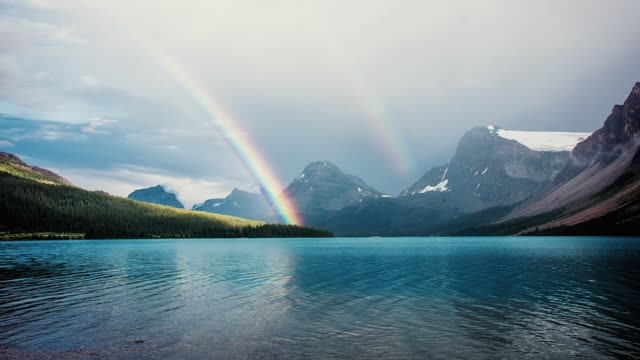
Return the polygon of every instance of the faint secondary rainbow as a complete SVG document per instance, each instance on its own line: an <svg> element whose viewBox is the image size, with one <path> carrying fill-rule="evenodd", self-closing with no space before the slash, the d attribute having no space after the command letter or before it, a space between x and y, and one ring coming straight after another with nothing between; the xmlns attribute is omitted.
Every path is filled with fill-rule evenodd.
<svg viewBox="0 0 640 360"><path fill-rule="evenodd" d="M376 135L381 147L396 169L406 173L413 169L413 161L406 142L392 118L383 101L375 92L373 87L365 81L359 70L348 58L345 50L340 44L339 40L327 38L324 34L316 34L324 41L328 53L333 61L337 71L343 80L357 110Z"/></svg>
<svg viewBox="0 0 640 360"><path fill-rule="evenodd" d="M383 149L397 169L405 173L412 169L413 162L405 140L400 134L382 100L374 94L371 86L367 86L363 79L354 71L345 71L342 75L351 89L353 98L357 107L367 122L372 127L378 138Z"/></svg>
<svg viewBox="0 0 640 360"><path fill-rule="evenodd" d="M284 188L276 175L258 149L248 136L244 132L231 112L227 110L221 101L217 100L207 88L193 77L185 68L169 57L161 53L156 53L158 61L166 68L176 81L188 91L196 102L207 114L213 122L213 125L219 129L230 148L241 161L243 165L264 190L269 201L273 205L282 221L288 224L302 225L303 223L294 204L285 196L279 196L279 192Z"/></svg>

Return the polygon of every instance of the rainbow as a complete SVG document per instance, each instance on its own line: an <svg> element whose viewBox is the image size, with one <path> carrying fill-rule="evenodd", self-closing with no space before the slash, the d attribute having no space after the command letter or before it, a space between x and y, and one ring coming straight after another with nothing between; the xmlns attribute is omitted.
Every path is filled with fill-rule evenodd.
<svg viewBox="0 0 640 360"><path fill-rule="evenodd" d="M279 196L279 192L283 189L282 183L261 153L246 133L242 130L237 120L220 101L213 96L210 90L197 80L182 66L167 55L156 52L157 59L179 84L190 94L196 102L206 113L214 125L218 128L229 147L258 184L260 184L267 199L273 206L281 220L286 224L302 225L303 223L294 204L285 196Z"/></svg>
<svg viewBox="0 0 640 360"><path fill-rule="evenodd" d="M336 71L344 82L351 96L354 105L365 121L368 126L372 127L385 153L396 169L405 174L412 170L414 162L411 156L406 142L394 122L382 99L374 92L374 88L367 83L356 66L347 58L345 48L341 46L338 39L332 39L321 33L316 33L317 37L325 44L327 53L336 67Z"/></svg>
<svg viewBox="0 0 640 360"><path fill-rule="evenodd" d="M229 148L240 161L245 169L262 188L261 193L272 206L283 223L297 225L304 225L294 203L284 195L279 197L279 193L284 187L267 161L249 137L242 130L232 113L225 108L222 101L216 99L208 88L198 81L179 63L156 47L152 46L150 41L146 41L137 34L132 32L127 32L127 37L153 59L156 59L160 66L168 71L176 82L183 87L186 92L192 96L195 101L204 111L208 115L208 119L217 129ZM84 5L102 16L110 13L102 8L99 2ZM114 21L110 30L119 28L117 18L110 16L110 20Z"/></svg>
<svg viewBox="0 0 640 360"><path fill-rule="evenodd" d="M355 71L344 72L343 77L351 88L353 100L364 118L373 128L385 152L396 169L404 173L408 172L412 169L413 163L412 159L406 143L395 126L383 102L374 93L361 77L358 77Z"/></svg>

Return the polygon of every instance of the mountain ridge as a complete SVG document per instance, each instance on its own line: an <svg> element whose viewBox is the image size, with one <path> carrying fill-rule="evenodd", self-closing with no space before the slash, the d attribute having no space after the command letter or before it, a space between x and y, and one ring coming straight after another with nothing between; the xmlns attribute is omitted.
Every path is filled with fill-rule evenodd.
<svg viewBox="0 0 640 360"><path fill-rule="evenodd" d="M10 173L17 176L34 180L41 182L62 185L73 186L73 184L63 177L47 169L36 166L27 165L21 158L13 154L5 152L0 152L0 170Z"/></svg>
<svg viewBox="0 0 640 360"><path fill-rule="evenodd" d="M316 215L339 210L349 205L369 197L382 197L384 194L371 187L359 177L347 174L331 162L326 160L312 162L305 167L301 174L291 182L283 192L281 196L285 197L294 204L300 213L307 215Z"/></svg>
<svg viewBox="0 0 640 360"><path fill-rule="evenodd" d="M601 128L592 133L580 132L555 132L508 130L496 125L476 127L464 132L448 164L433 167L396 197L383 194L358 177L344 172L328 160L310 162L280 195L293 204L305 224L325 228L341 235L395 235L472 234L473 228L489 235L492 231L503 234L553 233L554 229L565 233L578 229L595 231L597 218L617 228L618 233L634 233L632 225L640 221L640 82L636 82L622 105L615 105ZM195 211L232 215L261 220L277 219L272 205L260 194L240 190L236 188L223 199L209 199L193 207ZM27 165L11 153L0 153L0 170L45 184L70 185L67 180L45 169ZM175 195L160 186L133 191L128 197L138 200L182 207ZM470 231L453 228L466 226Z"/></svg>
<svg viewBox="0 0 640 360"><path fill-rule="evenodd" d="M561 208L565 209L562 215L553 220L537 226L546 229L563 226L575 226L584 221L603 216L630 205L629 199L636 199L635 195L640 188L640 110L640 82L637 82L622 105L615 105L601 128L573 149L570 161L559 177L554 187L541 196L518 207L502 220L507 221L522 217L533 216ZM531 228L525 231L536 230Z"/></svg>
<svg viewBox="0 0 640 360"><path fill-rule="evenodd" d="M179 201L175 193L168 192L164 186L160 185L156 185L156 186L140 189L135 190L126 197L133 200L149 203L168 206L181 209L184 209L184 205Z"/></svg>
<svg viewBox="0 0 640 360"><path fill-rule="evenodd" d="M275 219L276 217L270 204L265 199L264 194L250 192L234 188L228 196L224 198L219 198L209 199L199 204L193 205L192 210L236 216L244 218L258 220Z"/></svg>

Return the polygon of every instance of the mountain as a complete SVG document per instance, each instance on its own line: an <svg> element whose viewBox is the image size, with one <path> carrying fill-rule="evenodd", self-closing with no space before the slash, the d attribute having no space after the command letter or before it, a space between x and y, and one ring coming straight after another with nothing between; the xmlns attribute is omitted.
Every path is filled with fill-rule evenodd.
<svg viewBox="0 0 640 360"><path fill-rule="evenodd" d="M49 184L53 184L73 186L70 182L61 176L49 170L34 166L30 166L25 163L16 155L4 152L0 152L0 171L36 181Z"/></svg>
<svg viewBox="0 0 640 360"><path fill-rule="evenodd" d="M568 164L558 176L552 187L542 194L516 207L502 222L513 222L519 219L540 217L541 221L523 231L544 231L550 234L556 228L568 233L568 228L585 229L589 232L608 228L609 233L623 234L638 233L637 227L640 217L640 82L635 84L631 92L622 105L615 105L602 127L573 149ZM551 220L545 218L551 213L555 214ZM596 221L600 221L600 226L592 226Z"/></svg>
<svg viewBox="0 0 640 360"><path fill-rule="evenodd" d="M183 209L184 205L179 201L174 193L167 192L163 186L157 184L157 186L141 189L136 190L129 194L128 197L130 199L148 203L168 206L176 208Z"/></svg>
<svg viewBox="0 0 640 360"><path fill-rule="evenodd" d="M504 209L515 205L547 189L568 163L571 149L580 141L589 135L585 133L565 133L512 131L491 125L470 129L459 141L455 154L449 164L432 168L425 175L395 198L370 198L341 210L321 221L317 225L345 235L398 234L431 234L445 224L467 215L491 209ZM503 215L503 211L493 213Z"/></svg>
<svg viewBox="0 0 640 360"><path fill-rule="evenodd" d="M225 199L210 199L200 204L196 204L191 210L213 213L222 214L250 219L261 220L274 217L273 211L270 205L261 194L244 191L235 188Z"/></svg>
<svg viewBox="0 0 640 360"><path fill-rule="evenodd" d="M13 155L4 153L0 162L0 238L61 238L72 232L76 236L91 238L173 238L200 237L321 237L332 236L328 232L296 226L271 224L223 215L189 211L165 206L143 203L110 195L100 191L94 192L67 185L47 171L39 172L25 164Z"/></svg>
<svg viewBox="0 0 640 360"><path fill-rule="evenodd" d="M306 166L300 176L295 179L283 192L282 196L289 198L296 206L299 212L306 216L316 216L339 210L367 198L378 198L384 195L368 185L361 179L355 176L346 174L335 165L328 161L317 161Z"/></svg>
<svg viewBox="0 0 640 360"><path fill-rule="evenodd" d="M546 188L564 168L569 159L571 148L590 134L580 133L567 133L510 131L491 125L471 129L463 136L458 145L454 156L448 165L436 167L427 172L421 179L400 194L401 196L442 197L450 207L462 213L470 213L493 207L516 204L530 197Z"/></svg>

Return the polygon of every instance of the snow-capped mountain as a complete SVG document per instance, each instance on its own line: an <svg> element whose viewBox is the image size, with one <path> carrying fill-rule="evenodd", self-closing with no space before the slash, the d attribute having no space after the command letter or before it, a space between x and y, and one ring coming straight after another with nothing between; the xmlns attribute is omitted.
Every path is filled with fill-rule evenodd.
<svg viewBox="0 0 640 360"><path fill-rule="evenodd" d="M634 228L640 220L640 83L637 83L623 105L616 105L602 128L592 134L584 132L549 132L508 130L495 125L473 128L462 136L450 163L430 169L419 180L395 197L384 195L371 187L358 177L346 174L328 160L310 163L303 171L283 192L296 206L307 225L331 230L338 235L418 235L459 233L461 229L472 229L472 234L505 234L542 229L586 229L585 234L601 231L615 233L597 224L611 224L621 234L638 233ZM193 209L250 218L271 220L275 218L271 207L261 195L234 190L227 198L209 200Z"/></svg>
<svg viewBox="0 0 640 360"><path fill-rule="evenodd" d="M202 211L239 217L256 220L261 220L268 219L273 217L273 213L271 205L267 202L262 194L249 192L237 189L234 189L225 199L209 199L202 203L196 205L191 209L197 211Z"/></svg>
<svg viewBox="0 0 640 360"><path fill-rule="evenodd" d="M541 132L509 131L491 125L470 129L459 141L455 154L449 164L432 168L425 175L395 198L371 197L339 211L317 225L343 235L400 234L431 233L441 226L461 217L489 209L513 206L547 189L569 161L570 152L565 150L576 145L586 134L582 133L551 133L550 140L540 140ZM529 145L526 146L512 138L517 138Z"/></svg>
<svg viewBox="0 0 640 360"><path fill-rule="evenodd" d="M373 199L361 204L344 209L326 221L326 227L340 234L497 234L504 235L522 232L577 235L637 235L640 227L640 83L636 83L623 105L616 105L602 127L593 133L549 133L504 130L496 126L472 129L461 139L455 155L448 165L433 168L416 183L395 199Z"/></svg>
<svg viewBox="0 0 640 360"><path fill-rule="evenodd" d="M506 130L494 125L472 129L465 134L460 141L454 156L448 165L436 167L427 172L422 178L400 194L402 196L439 197L449 206L463 213L478 211L491 207L511 205L522 201L541 191L553 182L554 178L565 167L570 155L568 148L572 148L589 134L581 133L551 133Z"/></svg>
<svg viewBox="0 0 640 360"><path fill-rule="evenodd" d="M316 214L339 210L366 198L383 196L383 194L368 185L361 179L355 176L346 174L335 165L326 160L314 162L305 167L302 173L284 190L283 195L293 201L300 212L304 214Z"/></svg>

